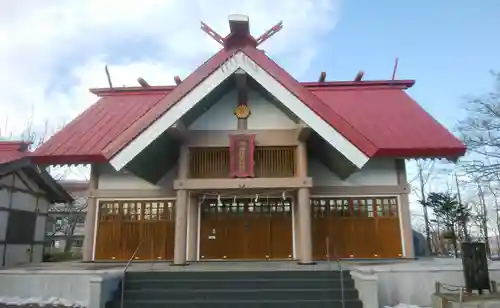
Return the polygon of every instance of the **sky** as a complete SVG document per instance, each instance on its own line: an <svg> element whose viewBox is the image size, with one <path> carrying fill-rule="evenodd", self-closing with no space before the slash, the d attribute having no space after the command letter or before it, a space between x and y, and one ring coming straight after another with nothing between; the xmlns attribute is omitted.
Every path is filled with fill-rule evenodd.
<svg viewBox="0 0 500 308"><path fill-rule="evenodd" d="M359 69L365 72L364 79L391 79L395 58L400 58L396 78L417 80L415 86L408 90L412 97L440 122L451 130L463 113L464 96L480 94L492 89L491 69L500 70L500 42L497 32L500 27L500 1L432 0L408 1L380 0L276 0L271 2L262 0L233 1L227 0L158 0L136 1L101 0L70 1L64 0L20 0L0 2L0 136L18 136L31 122L35 131L42 132L48 121L49 134L72 119L97 100L88 88L108 86L103 66L108 64L114 85L137 86L136 78L141 76L153 85L173 84L173 76L184 78L220 48L199 27L202 19L223 36L228 32L227 16L232 13L249 14L252 33L257 36L282 19L285 28L261 46L269 56L302 81L317 80L321 71L327 71L327 80L352 80Z"/></svg>

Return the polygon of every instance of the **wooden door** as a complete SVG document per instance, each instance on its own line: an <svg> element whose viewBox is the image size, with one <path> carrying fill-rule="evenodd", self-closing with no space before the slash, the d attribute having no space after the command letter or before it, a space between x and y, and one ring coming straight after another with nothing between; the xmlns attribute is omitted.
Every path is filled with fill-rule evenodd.
<svg viewBox="0 0 500 308"><path fill-rule="evenodd" d="M329 229L330 219L329 214L326 210L326 206L320 204L321 200L317 199L312 199L311 204L312 222L311 222L313 258L318 260L322 260L327 258L327 245L330 245L332 241L329 238Z"/></svg>
<svg viewBox="0 0 500 308"><path fill-rule="evenodd" d="M174 201L158 200L133 200L129 201L103 201L99 203L99 219L97 232L95 260L119 260L123 261L131 258L138 247L138 250L135 256L135 260L168 260L173 258L174 228Z"/></svg>
<svg viewBox="0 0 500 308"><path fill-rule="evenodd" d="M380 258L397 258L402 257L402 246L400 225L399 216L396 198L376 198L375 201L376 206L377 234L377 240L378 248L377 253Z"/></svg>
<svg viewBox="0 0 500 308"><path fill-rule="evenodd" d="M121 224L122 217L120 214L120 208L118 203L107 202L107 203L99 203L98 222L98 226L97 230L94 257L95 260L123 260L124 253L123 253L120 240L122 229L122 222Z"/></svg>
<svg viewBox="0 0 500 308"><path fill-rule="evenodd" d="M286 205L282 202L276 202L277 198L271 200L266 199L257 202L250 198L241 198L237 199L231 198L223 199L219 202L215 200L208 200L202 204L202 211L200 233L200 259L216 259L251 260L288 258L292 253L292 234L291 201Z"/></svg>
<svg viewBox="0 0 500 308"><path fill-rule="evenodd" d="M270 259L291 259L293 255L293 241L292 237L293 233L292 228L292 201L289 199L285 200L277 199L273 199L271 204L270 213Z"/></svg>
<svg viewBox="0 0 500 308"><path fill-rule="evenodd" d="M270 246L271 244L270 239L271 205L266 202L258 202L250 201L245 204L245 212L243 224L244 226L244 233L242 234L242 238L245 248L244 259L252 259L256 260L263 259L270 259Z"/></svg>
<svg viewBox="0 0 500 308"><path fill-rule="evenodd" d="M218 205L216 200L207 200L201 204L201 211L200 242L200 259L223 259L226 253L225 248L226 237L224 225L228 220L224 218L226 214L223 207Z"/></svg>
<svg viewBox="0 0 500 308"><path fill-rule="evenodd" d="M396 197L358 197L354 198L318 198L312 200L313 255L314 259L326 259L329 249L330 259L341 258L396 258L401 257L401 236Z"/></svg>

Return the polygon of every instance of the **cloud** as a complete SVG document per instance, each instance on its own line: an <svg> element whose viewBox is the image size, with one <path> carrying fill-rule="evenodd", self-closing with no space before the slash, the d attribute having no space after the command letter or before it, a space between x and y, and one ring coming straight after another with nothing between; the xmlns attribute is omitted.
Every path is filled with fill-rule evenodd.
<svg viewBox="0 0 500 308"><path fill-rule="evenodd" d="M70 1L56 0L35 1L20 0L0 4L0 109L0 133L19 135L31 120L35 129L42 129L46 120L54 128L68 122L96 100L87 88L107 86L104 65L109 64L114 85L136 85L136 77L143 76L151 85L172 84L174 75L186 76L220 47L198 28L200 20L205 21L222 35L228 34L227 14L242 13L250 16L252 33L257 36L280 20L284 20L284 29L262 46L270 55L297 77L307 69L311 60L316 56L326 34L334 28L339 16L340 0L284 0L271 2L260 0L239 1L219 0L198 0L194 1L164 0L133 1L103 0ZM292 60L301 58L300 63Z"/></svg>

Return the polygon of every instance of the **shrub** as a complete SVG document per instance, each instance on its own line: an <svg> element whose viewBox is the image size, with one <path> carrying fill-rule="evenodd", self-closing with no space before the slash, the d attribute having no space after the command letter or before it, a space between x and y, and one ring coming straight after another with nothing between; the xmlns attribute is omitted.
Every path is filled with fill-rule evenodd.
<svg viewBox="0 0 500 308"><path fill-rule="evenodd" d="M59 252L51 251L53 252L48 252L44 254L43 258L43 262L60 262L73 260L77 260L81 258L81 254L80 253L70 252Z"/></svg>

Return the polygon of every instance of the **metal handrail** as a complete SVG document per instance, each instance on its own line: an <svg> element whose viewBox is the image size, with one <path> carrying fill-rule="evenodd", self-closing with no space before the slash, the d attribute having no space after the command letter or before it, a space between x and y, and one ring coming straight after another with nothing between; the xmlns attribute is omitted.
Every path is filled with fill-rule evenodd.
<svg viewBox="0 0 500 308"><path fill-rule="evenodd" d="M343 268L341 264L340 259L336 251L335 246L334 248L334 254L336 257L335 259L337 263L340 273L341 293L341 302L342 308L345 308L345 304L344 285L343 272ZM328 237L324 240L326 240L326 245L327 259L329 266L331 262L330 258L329 243L329 237Z"/></svg>
<svg viewBox="0 0 500 308"><path fill-rule="evenodd" d="M137 246L134 252L128 260L123 270L123 273L121 283L121 292L120 307L123 308L124 306L124 301L125 283L125 279L126 273L130 265L134 259L139 250L139 249L142 245L144 241L145 240L141 240Z"/></svg>

